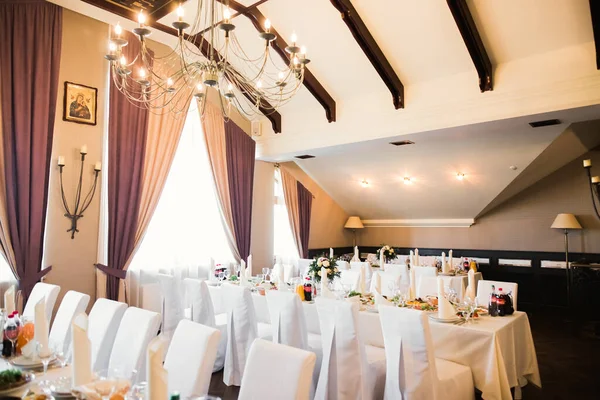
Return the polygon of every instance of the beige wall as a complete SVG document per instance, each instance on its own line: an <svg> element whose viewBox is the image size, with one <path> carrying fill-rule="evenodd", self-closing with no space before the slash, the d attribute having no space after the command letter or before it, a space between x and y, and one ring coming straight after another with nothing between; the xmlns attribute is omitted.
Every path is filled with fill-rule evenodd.
<svg viewBox="0 0 600 400"><path fill-rule="evenodd" d="M79 148L86 143L88 148L83 175L83 193L86 194L92 182L94 164L102 159L102 145L104 128L104 104L106 100L108 64L103 58L106 49L108 26L98 21L64 9L63 19L62 50L59 77L59 86L52 156L44 261L45 266L52 265L53 269L47 276L47 282L59 284L62 288L61 297L69 290L74 290L94 296L94 265L97 255L100 195L98 190L91 204L78 223L79 232L73 240L66 231L70 228L70 220L65 217L60 195L59 175L56 161L59 155L65 156L66 165L63 174L66 198L71 208L74 203L75 191L79 175L80 161ZM65 80L98 88L97 126L92 126L63 121L63 97Z"/></svg>
<svg viewBox="0 0 600 400"><path fill-rule="evenodd" d="M350 231L344 229L343 227L348 217L348 215L335 201L294 162L283 163L299 182L300 181L313 195L311 222L309 244L309 249L329 247L339 247L350 246L352 243L352 236Z"/></svg>
<svg viewBox="0 0 600 400"><path fill-rule="evenodd" d="M274 204L274 164L262 161L256 161L255 167L254 178L252 217L251 252L253 256L253 265L254 273L259 273L262 267L271 267L273 263L274 220L273 206Z"/></svg>
<svg viewBox="0 0 600 400"><path fill-rule="evenodd" d="M578 158L476 220L476 224L469 228L366 228L360 234L360 244L377 246L383 243L401 247L446 248L533 251L564 251L564 237L561 231L549 228L558 213L575 213L584 230L572 232L569 236L570 251L577 252L600 253L600 221L595 217L591 202L586 172L582 167L582 159L591 158L595 166L592 171L600 175L600 152L591 152Z"/></svg>

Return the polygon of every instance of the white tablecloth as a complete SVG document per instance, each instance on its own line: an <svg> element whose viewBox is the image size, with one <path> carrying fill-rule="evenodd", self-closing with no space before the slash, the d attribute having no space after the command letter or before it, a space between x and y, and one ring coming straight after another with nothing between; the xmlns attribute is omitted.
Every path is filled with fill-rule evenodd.
<svg viewBox="0 0 600 400"><path fill-rule="evenodd" d="M431 321L431 329L436 357L469 366L472 370L475 387L481 391L485 400L512 399L509 388L525 384L526 380L540 387L541 382L533 340L527 315L522 312L515 312L514 316L496 317L484 317L473 323L466 325L445 324ZM362 338L365 344L383 348L384 343L378 314L369 312L359 312L359 324ZM314 304L303 303L309 332L320 334L317 310ZM265 296L253 295L258 322L269 322L267 302ZM215 304L220 304L220 288L210 287L211 296Z"/></svg>
<svg viewBox="0 0 600 400"><path fill-rule="evenodd" d="M37 393L42 393L41 389L39 388L38 383L44 379L51 381L53 381L64 376L69 377L71 376L71 368L69 364L65 368L55 367L53 366L49 367L45 378L44 377L43 371L32 371L36 378L28 387L10 394L21 397L29 390L31 390ZM9 362L4 359L0 359L0 372L6 369L17 368L12 366Z"/></svg>

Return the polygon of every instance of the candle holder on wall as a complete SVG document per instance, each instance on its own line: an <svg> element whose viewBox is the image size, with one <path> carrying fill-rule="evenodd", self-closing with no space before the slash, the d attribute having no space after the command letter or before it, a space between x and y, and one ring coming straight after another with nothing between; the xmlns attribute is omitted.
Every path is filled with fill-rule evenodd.
<svg viewBox="0 0 600 400"><path fill-rule="evenodd" d="M64 216L70 219L71 223L71 228L66 232L71 232L71 239L74 239L75 233L79 232L77 225L79 219L83 217L83 214L90 205L95 194L97 186L97 181L101 168L101 163L97 162L94 167L94 181L87 195L86 195L81 202L84 165L87 152L87 147L83 146L80 151L81 159L81 163L80 172L77 189L76 188L75 204L73 210L70 209L65 195L63 183L63 169L65 166L65 161L63 156L58 156L58 163L60 174L60 184L61 196L64 208L66 212Z"/></svg>
<svg viewBox="0 0 600 400"><path fill-rule="evenodd" d="M592 164L591 159L587 159L583 161L583 165L586 170L588 177L588 182L590 187L591 197L592 202L595 213L598 219L600 219L600 214L596 202L600 203L600 176L592 176L591 171Z"/></svg>

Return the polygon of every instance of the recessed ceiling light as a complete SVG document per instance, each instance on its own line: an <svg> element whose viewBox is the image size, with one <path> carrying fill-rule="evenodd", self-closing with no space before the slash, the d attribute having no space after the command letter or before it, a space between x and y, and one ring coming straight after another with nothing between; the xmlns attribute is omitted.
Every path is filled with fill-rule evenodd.
<svg viewBox="0 0 600 400"><path fill-rule="evenodd" d="M408 145L415 144L413 141L407 140L402 140L400 141L390 142L391 145L398 146Z"/></svg>
<svg viewBox="0 0 600 400"><path fill-rule="evenodd" d="M514 171L518 169L518 167L513 165L509 167L510 169Z"/></svg>
<svg viewBox="0 0 600 400"><path fill-rule="evenodd" d="M403 182L405 185L409 185L412 184L412 178L410 177L404 177Z"/></svg>
<svg viewBox="0 0 600 400"><path fill-rule="evenodd" d="M529 123L529 124L532 128L536 128L561 124L561 121L557 119L548 119L550 120L537 121Z"/></svg>
<svg viewBox="0 0 600 400"><path fill-rule="evenodd" d="M315 156L313 155L306 154L304 155L295 156L295 158L305 160L303 159L308 159L315 158Z"/></svg>
<svg viewBox="0 0 600 400"><path fill-rule="evenodd" d="M366 180L362 180L360 183L362 187L366 187L365 188L369 186L371 184Z"/></svg>
<svg viewBox="0 0 600 400"><path fill-rule="evenodd" d="M465 178L465 174L463 173L457 173L456 178L460 181L464 180Z"/></svg>

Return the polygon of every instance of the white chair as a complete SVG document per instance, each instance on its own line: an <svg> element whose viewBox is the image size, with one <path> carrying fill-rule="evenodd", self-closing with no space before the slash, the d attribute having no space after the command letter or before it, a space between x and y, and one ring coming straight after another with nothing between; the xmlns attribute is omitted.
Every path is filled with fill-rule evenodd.
<svg viewBox="0 0 600 400"><path fill-rule="evenodd" d="M436 267L424 266L415 266L410 268L415 270L414 271L415 277L417 281L417 283L421 276L435 277L437 276L437 269Z"/></svg>
<svg viewBox="0 0 600 400"><path fill-rule="evenodd" d="M227 341L226 342L227 326L225 321L218 325L216 322L213 304L207 284L203 281L195 279L187 278L184 281L186 296L186 305L190 305L190 316L192 321L216 329L220 331L220 339L217 351L216 361L214 362L213 372L223 369L225 357Z"/></svg>
<svg viewBox="0 0 600 400"><path fill-rule="evenodd" d="M311 263L315 260L312 259L299 259L297 263L300 276L306 275Z"/></svg>
<svg viewBox="0 0 600 400"><path fill-rule="evenodd" d="M317 296L316 303L321 332L323 352L323 358L317 387L315 395L316 400L336 399L343 400L366 400L382 398L385 381L385 353L383 349L364 345L360 338L357 320L359 303L334 300Z"/></svg>
<svg viewBox="0 0 600 400"><path fill-rule="evenodd" d="M410 282L409 273L408 268L406 264L397 264L393 263L395 264L385 264L385 272L388 273L395 275L400 277L402 282L409 284Z"/></svg>
<svg viewBox="0 0 600 400"><path fill-rule="evenodd" d="M89 295L73 291L68 291L63 298L57 312L49 334L49 342L59 345L66 356L70 355L71 339L71 324L75 317L81 313L85 313L87 307L90 299Z"/></svg>
<svg viewBox="0 0 600 400"><path fill-rule="evenodd" d="M478 282L477 293L477 297L476 295L478 305L487 307L489 303L489 299L492 292L492 284L495 288L496 293L498 293L499 289L502 289L503 293L512 295L513 303L513 307L516 312L517 310L517 303L518 283L485 280L481 280Z"/></svg>
<svg viewBox="0 0 600 400"><path fill-rule="evenodd" d="M470 368L459 364L434 357L434 349L427 314L417 310L405 309L381 305L379 309L379 313L385 345L387 370L384 400L407 399L460 400L474 399L474 385Z"/></svg>
<svg viewBox="0 0 600 400"><path fill-rule="evenodd" d="M416 293L416 297L423 299L428 296L438 296L438 290L437 277L425 276L421 276L417 278Z"/></svg>
<svg viewBox="0 0 600 400"><path fill-rule="evenodd" d="M139 303L139 307L149 311L157 312L158 313L162 313L162 300L160 284L158 283L147 283L142 285L141 285L139 290L141 302Z"/></svg>
<svg viewBox="0 0 600 400"><path fill-rule="evenodd" d="M272 400L308 400L310 396L311 379L316 360L315 355L310 352L258 339L251 346L238 399L243 400L253 400L257 399Z"/></svg>
<svg viewBox="0 0 600 400"><path fill-rule="evenodd" d="M258 336L257 322L255 312L252 296L249 289L244 287L232 285L225 283L221 287L224 305L226 310L227 336L227 345L224 368L223 381L226 385L231 386L231 385L240 386L241 384L249 350L252 343Z"/></svg>
<svg viewBox="0 0 600 400"><path fill-rule="evenodd" d="M350 269L350 265L349 262L345 261L338 260L337 263L337 268L341 271L349 270Z"/></svg>
<svg viewBox="0 0 600 400"><path fill-rule="evenodd" d="M380 290L380 294L389 298L394 297L394 289L400 289L401 281L401 276L385 271L375 271L371 282L370 293L376 293L376 286L377 278L378 276L381 284Z"/></svg>
<svg viewBox="0 0 600 400"><path fill-rule="evenodd" d="M340 282L343 286L347 286L351 287L351 290L357 291L358 289L360 278L360 272L356 271L348 270L344 270L346 271L341 271L340 276Z"/></svg>
<svg viewBox="0 0 600 400"><path fill-rule="evenodd" d="M305 350L308 348L308 335L304 311L299 296L292 292L271 290L267 293L266 298L268 306L271 324L273 342Z"/></svg>
<svg viewBox="0 0 600 400"><path fill-rule="evenodd" d="M100 297L94 304L90 312L88 320L88 336L91 342L92 370L97 371L108 369L109 359L120 323L127 308L127 304L105 299Z"/></svg>
<svg viewBox="0 0 600 400"><path fill-rule="evenodd" d="M367 281L367 287L370 283L370 282L373 272L371 266L368 262L350 262L350 270L360 272L361 268L365 268L365 277Z"/></svg>
<svg viewBox="0 0 600 400"><path fill-rule="evenodd" d="M178 284L178 280L173 276L158 273L157 278L160 287L162 302L162 321L161 332L165 333L169 338L172 335L178 324L184 317L184 311L183 300L181 290Z"/></svg>
<svg viewBox="0 0 600 400"><path fill-rule="evenodd" d="M125 312L119 326L111 353L108 366L111 369L118 369L127 376L131 375L133 371L137 371L136 381L140 382L145 380L145 374L146 370L145 365L146 351L149 343L153 338L157 336L160 325L160 314L134 307L129 307Z"/></svg>
<svg viewBox="0 0 600 400"><path fill-rule="evenodd" d="M35 311L35 306L39 301L40 299L45 298L47 319L50 323L52 316L54 307L60 290L60 286L39 282L34 286L23 311L23 317L27 317L33 320Z"/></svg>
<svg viewBox="0 0 600 400"><path fill-rule="evenodd" d="M183 319L178 325L173 335L164 363L164 367L168 372L169 394L178 391L183 399L200 397L208 394L210 382L217 353L217 349L221 333L216 329Z"/></svg>

